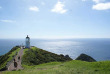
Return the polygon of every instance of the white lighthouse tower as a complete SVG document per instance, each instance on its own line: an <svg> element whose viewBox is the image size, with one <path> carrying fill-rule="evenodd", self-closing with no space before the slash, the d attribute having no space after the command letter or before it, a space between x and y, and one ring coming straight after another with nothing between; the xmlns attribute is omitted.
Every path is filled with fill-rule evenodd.
<svg viewBox="0 0 110 74"><path fill-rule="evenodd" d="M27 35L25 43L25 48L30 48L30 38L27 36L29 35Z"/></svg>

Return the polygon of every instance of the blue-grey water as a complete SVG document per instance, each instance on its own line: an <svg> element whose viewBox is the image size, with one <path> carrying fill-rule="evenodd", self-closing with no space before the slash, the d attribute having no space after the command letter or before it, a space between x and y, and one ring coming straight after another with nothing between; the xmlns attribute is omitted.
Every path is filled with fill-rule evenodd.
<svg viewBox="0 0 110 74"><path fill-rule="evenodd" d="M99 38L101 39L96 38L98 39L31 39L31 45L33 46L37 46L35 47L41 48L48 51L58 54L62 54L66 55L68 54L71 58L75 59L77 57L82 53L83 53L87 54L91 56L98 61L109 60L110 60L110 40L109 38L103 39L105 38ZM21 45L23 42L23 44L25 43L25 39L0 39L0 55L2 55L6 53L13 47L17 45Z"/></svg>

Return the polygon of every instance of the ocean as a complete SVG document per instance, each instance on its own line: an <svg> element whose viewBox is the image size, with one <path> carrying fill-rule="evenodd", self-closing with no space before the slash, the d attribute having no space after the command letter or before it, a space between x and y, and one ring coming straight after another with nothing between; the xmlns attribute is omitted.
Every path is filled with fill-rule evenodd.
<svg viewBox="0 0 110 74"><path fill-rule="evenodd" d="M73 59L77 58L81 53L84 53L91 56L98 61L110 60L110 39L108 38L89 38L85 39L83 38L81 39L31 39L31 46L35 46L42 49L58 54L61 54L68 55ZM11 48L17 45L20 45L25 44L25 39L0 39L0 55L2 55L6 53L11 50Z"/></svg>

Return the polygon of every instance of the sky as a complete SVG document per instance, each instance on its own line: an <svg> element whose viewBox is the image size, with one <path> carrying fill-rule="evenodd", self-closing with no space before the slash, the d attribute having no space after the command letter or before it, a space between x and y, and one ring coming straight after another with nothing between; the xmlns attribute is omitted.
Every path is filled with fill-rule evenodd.
<svg viewBox="0 0 110 74"><path fill-rule="evenodd" d="M49 38L47 39L56 38L54 39L61 38L59 39L68 38L110 38L110 0L0 0L0 39L17 38L25 38L27 34L28 35L32 38Z"/></svg>

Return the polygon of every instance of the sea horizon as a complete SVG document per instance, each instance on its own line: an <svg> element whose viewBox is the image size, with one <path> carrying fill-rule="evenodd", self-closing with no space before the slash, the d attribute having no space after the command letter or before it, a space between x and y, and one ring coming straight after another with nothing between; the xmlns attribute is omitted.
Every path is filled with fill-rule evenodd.
<svg viewBox="0 0 110 74"><path fill-rule="evenodd" d="M42 49L46 50L53 53L59 54L68 55L73 59L74 59L80 55L82 53L84 53L91 56L98 61L110 60L110 59L109 55L110 56L108 52L110 52L110 38L74 38L72 39L31 39L31 46L35 46ZM23 39L0 39L0 51L1 49L0 55L2 55L6 53L11 50L11 48L18 45L23 45L21 44L25 45L25 38Z"/></svg>

